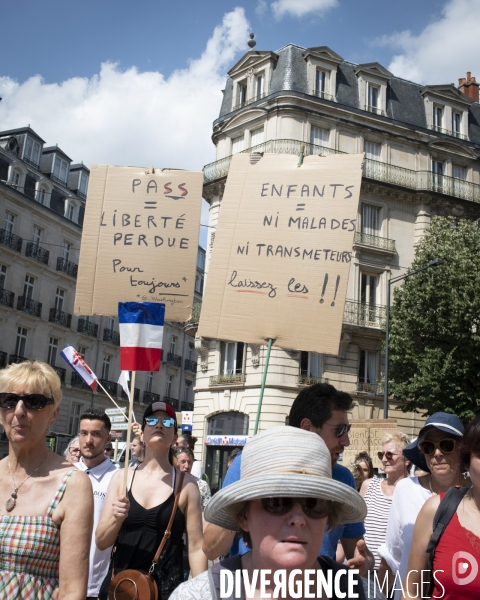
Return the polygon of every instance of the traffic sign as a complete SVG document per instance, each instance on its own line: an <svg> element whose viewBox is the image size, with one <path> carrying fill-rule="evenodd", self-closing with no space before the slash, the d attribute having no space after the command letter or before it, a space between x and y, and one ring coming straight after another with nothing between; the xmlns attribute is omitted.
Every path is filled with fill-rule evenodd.
<svg viewBox="0 0 480 600"><path fill-rule="evenodd" d="M115 423L114 428L114 430L127 430L128 428L128 423Z"/></svg>
<svg viewBox="0 0 480 600"><path fill-rule="evenodd" d="M120 415L118 416L114 416L110 417L110 420L112 423L123 422L126 420L126 416L124 415Z"/></svg>
<svg viewBox="0 0 480 600"><path fill-rule="evenodd" d="M111 409L107 409L105 410L105 414L110 415L118 415L125 414L127 410L126 408L113 408Z"/></svg>

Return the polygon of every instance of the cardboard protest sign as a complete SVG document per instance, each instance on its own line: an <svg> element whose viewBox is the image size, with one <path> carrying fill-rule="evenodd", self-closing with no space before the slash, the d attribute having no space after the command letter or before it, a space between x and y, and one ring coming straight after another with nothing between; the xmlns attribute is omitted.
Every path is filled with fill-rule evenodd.
<svg viewBox="0 0 480 600"><path fill-rule="evenodd" d="M349 419L350 423L352 427L349 433L349 437L350 445L344 448L342 465L349 467L353 464L356 456L361 452L367 452L371 458L374 468L382 468L382 463L377 455L382 449L381 441L386 433L395 433L397 429L396 419Z"/></svg>
<svg viewBox="0 0 480 600"><path fill-rule="evenodd" d="M262 344L270 337L278 347L333 354L338 353L346 291L352 255L353 237L355 232L362 172L363 155L307 156L300 167L296 156L267 154L253 165L248 154L235 154L232 160L220 211L201 314L198 335L209 338Z"/></svg>
<svg viewBox="0 0 480 600"><path fill-rule="evenodd" d="M83 315L99 314L117 316L118 302L134 301L164 303L166 307L166 317L170 320L182 322L189 319L192 307L196 270L203 178L202 173L177 170L151 170L139 167L117 167L105 165L93 165L91 170L81 246L74 312Z"/></svg>

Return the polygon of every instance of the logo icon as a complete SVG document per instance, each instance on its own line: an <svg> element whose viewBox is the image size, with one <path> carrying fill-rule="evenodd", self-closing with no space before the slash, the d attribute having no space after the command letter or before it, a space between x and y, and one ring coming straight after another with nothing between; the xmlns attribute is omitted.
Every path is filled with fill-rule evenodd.
<svg viewBox="0 0 480 600"><path fill-rule="evenodd" d="M473 582L478 573L478 564L474 556L467 552L459 551L453 555L452 564L452 576L456 585L467 585ZM469 570L470 572L468 575L464 576Z"/></svg>

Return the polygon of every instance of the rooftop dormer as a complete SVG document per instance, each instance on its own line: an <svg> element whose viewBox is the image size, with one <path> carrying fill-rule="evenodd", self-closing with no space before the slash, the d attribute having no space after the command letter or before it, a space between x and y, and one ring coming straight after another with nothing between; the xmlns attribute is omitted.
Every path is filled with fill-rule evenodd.
<svg viewBox="0 0 480 600"><path fill-rule="evenodd" d="M387 107L387 87L393 75L387 69L377 62L359 64L354 71L358 79L359 95L359 100L361 108L370 112L381 115L385 115Z"/></svg>
<svg viewBox="0 0 480 600"><path fill-rule="evenodd" d="M337 67L344 59L327 46L320 46L309 48L304 52L304 58L307 62L307 77L311 94L324 99L331 100L335 100L336 81Z"/></svg>
<svg viewBox="0 0 480 600"><path fill-rule="evenodd" d="M468 139L468 112L473 100L456 88L454 84L447 85L438 85L426 86L421 89L421 93L424 100L428 128L441 133L462 139Z"/></svg>
<svg viewBox="0 0 480 600"><path fill-rule="evenodd" d="M278 55L269 51L255 51L253 50L246 53L234 66L227 74L233 79L232 111L239 109L264 97L269 93L269 88L273 69L275 64L278 59Z"/></svg>
<svg viewBox="0 0 480 600"><path fill-rule="evenodd" d="M71 159L57 146L44 148L42 155L40 167L42 172L50 176L50 179L64 186L67 185Z"/></svg>
<svg viewBox="0 0 480 600"><path fill-rule="evenodd" d="M87 195L88 185L90 170L82 163L78 164L73 164L70 166L70 170L68 178L68 188L76 193L80 198L85 199Z"/></svg>

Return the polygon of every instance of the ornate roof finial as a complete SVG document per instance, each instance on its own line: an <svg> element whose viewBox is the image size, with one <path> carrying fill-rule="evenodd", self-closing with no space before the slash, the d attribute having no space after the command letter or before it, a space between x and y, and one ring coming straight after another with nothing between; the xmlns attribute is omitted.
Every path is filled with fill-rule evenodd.
<svg viewBox="0 0 480 600"><path fill-rule="evenodd" d="M250 33L250 39L248 42L248 46L252 49L256 46L256 42L254 39L255 36L254 33Z"/></svg>

